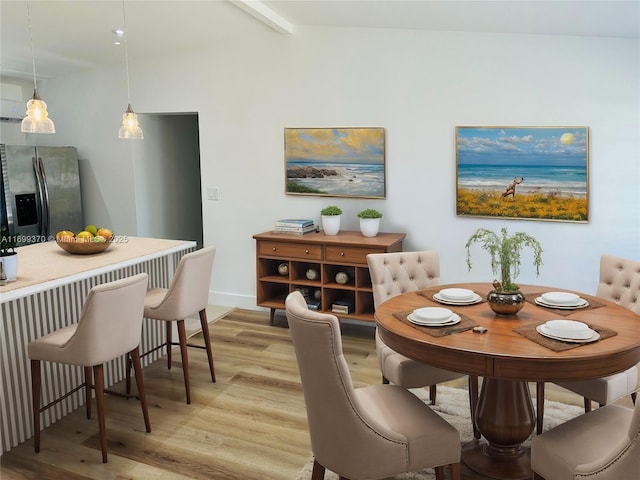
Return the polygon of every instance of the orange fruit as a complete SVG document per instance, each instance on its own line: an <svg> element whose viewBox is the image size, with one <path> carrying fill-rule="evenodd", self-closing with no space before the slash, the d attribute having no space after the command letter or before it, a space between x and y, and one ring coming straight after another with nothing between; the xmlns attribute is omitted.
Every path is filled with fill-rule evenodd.
<svg viewBox="0 0 640 480"><path fill-rule="evenodd" d="M72 242L75 240L75 236L73 232L65 230L61 230L63 231L59 231L56 235L56 241L61 242Z"/></svg>
<svg viewBox="0 0 640 480"><path fill-rule="evenodd" d="M113 232L109 229L104 228L100 228L99 230L98 228L96 235L104 237L106 241L109 241L113 235Z"/></svg>

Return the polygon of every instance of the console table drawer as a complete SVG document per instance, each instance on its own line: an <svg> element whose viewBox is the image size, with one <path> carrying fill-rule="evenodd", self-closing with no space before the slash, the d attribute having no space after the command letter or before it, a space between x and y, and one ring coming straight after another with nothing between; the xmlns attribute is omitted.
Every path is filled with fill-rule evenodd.
<svg viewBox="0 0 640 480"><path fill-rule="evenodd" d="M335 246L327 246L325 250L325 261L330 262L342 262L367 265L366 256L370 253L382 253L386 250L382 249L377 250L373 248L343 247Z"/></svg>
<svg viewBox="0 0 640 480"><path fill-rule="evenodd" d="M262 256L273 256L285 258L294 258L314 260L321 260L322 256L322 245L306 244L297 244L281 242L259 242L258 247L258 254Z"/></svg>

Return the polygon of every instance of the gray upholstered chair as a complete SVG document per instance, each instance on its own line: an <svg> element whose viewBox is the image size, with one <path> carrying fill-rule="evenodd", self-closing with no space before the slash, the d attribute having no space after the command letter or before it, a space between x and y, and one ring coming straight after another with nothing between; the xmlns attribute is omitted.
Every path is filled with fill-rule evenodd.
<svg viewBox="0 0 640 480"><path fill-rule="evenodd" d="M640 478L640 401L633 409L617 405L608 405L575 418L533 438L531 449L531 464L534 474L533 478L539 480L574 480L578 479L601 480L634 480Z"/></svg>
<svg viewBox="0 0 640 480"><path fill-rule="evenodd" d="M107 463L107 450L104 399L104 381L103 364L126 354L131 358L134 367L140 401L142 407L146 431L151 432L142 373L139 349L142 327L144 300L148 282L148 275L144 273L131 277L96 286L91 289L84 303L79 322L55 331L28 344L28 355L31 361L33 421L34 427L34 447L36 453L40 451L40 413L67 397L63 397L40 408L41 384L41 361L54 362L84 367L85 382L72 391L85 387L87 419L91 417L91 401L92 369L94 379L100 438L103 462Z"/></svg>
<svg viewBox="0 0 640 480"><path fill-rule="evenodd" d="M453 480L460 479L460 437L458 431L416 397L401 387L393 385L376 385L354 388L346 360L343 354L339 320L333 315L308 310L301 292L291 292L286 299L286 312L302 381L314 461L312 480L324 479L325 468L337 473L341 479L362 480L379 479L406 472L418 471L427 468L435 468L437 480L444 479L445 466L449 464Z"/></svg>
<svg viewBox="0 0 640 480"><path fill-rule="evenodd" d="M608 255L602 255L600 263L600 278L596 296L610 300L623 306L638 314L638 328L640 328L640 261L635 261ZM601 406L611 403L626 395L630 394L634 403L640 386L638 382L639 365L635 365L621 373L595 379L555 383L560 386L580 395L584 398L585 412L591 411L591 402L595 401ZM543 409L538 401L538 414L537 431L541 432ZM544 384L537 384L538 398L544 398Z"/></svg>
<svg viewBox="0 0 640 480"><path fill-rule="evenodd" d="M440 270L438 253L433 251L415 251L372 254L366 255L372 282L374 305L375 309L385 301L400 294L436 286L440 283ZM436 404L436 384L463 377L464 374L446 370L413 360L397 352L384 343L376 331L375 337L377 354L384 383L392 383L407 388L416 388L429 386L431 403ZM477 402L478 378L472 375L469 379L469 388L472 416ZM479 439L479 435L474 425L474 435Z"/></svg>
<svg viewBox="0 0 640 480"><path fill-rule="evenodd" d="M211 246L190 253L183 256L179 263L169 288L152 288L147 293L144 308L144 317L166 322L166 343L167 367L171 370L172 362L171 348L175 345L179 345L181 354L183 374L186 393L186 404L191 403L187 347L204 348L207 353L212 383L216 381L213 357L206 308L209 302L209 290L213 263L216 251L215 247ZM187 343L184 319L195 313L199 314L204 342L204 346ZM172 322L176 322L179 339L177 344L172 341ZM163 346L163 344L143 354L145 356ZM127 390L130 384L127 380Z"/></svg>

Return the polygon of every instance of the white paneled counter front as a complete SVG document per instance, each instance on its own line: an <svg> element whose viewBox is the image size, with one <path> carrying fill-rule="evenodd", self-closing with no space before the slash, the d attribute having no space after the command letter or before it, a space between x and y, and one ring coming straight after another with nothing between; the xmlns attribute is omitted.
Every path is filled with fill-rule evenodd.
<svg viewBox="0 0 640 480"><path fill-rule="evenodd" d="M0 441L4 453L33 435L31 404L31 383L27 346L30 341L68 325L78 322L84 301L93 286L144 272L149 275L149 288L167 287L182 256L196 248L196 242L132 237L118 237L105 252L92 255L72 255L64 251L53 241L18 248L18 279L0 287L1 316L0 335L1 374L0 393ZM43 405L57 399L83 382L82 368L43 362ZM84 404L84 392L79 390L42 414L42 427L46 427ZM143 324L141 351L145 352L165 341L165 327L158 322L145 320ZM125 357L105 364L105 386L113 385L125 376ZM144 358L145 366L160 356L159 350Z"/></svg>

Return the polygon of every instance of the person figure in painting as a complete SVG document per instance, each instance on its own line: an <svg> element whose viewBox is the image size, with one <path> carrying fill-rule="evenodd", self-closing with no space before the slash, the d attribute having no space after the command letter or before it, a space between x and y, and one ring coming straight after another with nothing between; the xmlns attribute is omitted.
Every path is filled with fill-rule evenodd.
<svg viewBox="0 0 640 480"><path fill-rule="evenodd" d="M514 177L514 180L510 183L505 191L502 195L503 198L512 195L513 198L515 198L515 194L516 186L524 181L524 177L521 177L521 179L517 179L517 177Z"/></svg>

